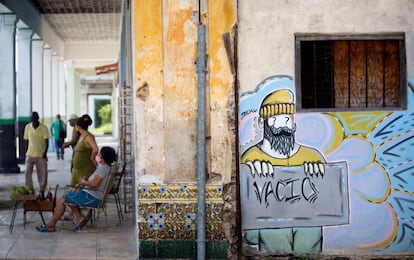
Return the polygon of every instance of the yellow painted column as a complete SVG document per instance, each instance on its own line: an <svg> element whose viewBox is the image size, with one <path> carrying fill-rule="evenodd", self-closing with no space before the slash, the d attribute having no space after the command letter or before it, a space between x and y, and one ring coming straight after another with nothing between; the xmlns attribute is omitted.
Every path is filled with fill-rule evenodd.
<svg viewBox="0 0 414 260"><path fill-rule="evenodd" d="M163 67L163 51L162 0L156 0L148 1L146 0L138 0L134 2L134 20L133 24L134 42L134 64L135 68L134 77L135 107L134 107L136 135L135 153L136 171L141 176L145 174L151 175L151 182L155 179L159 181L163 179L165 169L164 136L164 108Z"/></svg>
<svg viewBox="0 0 414 260"><path fill-rule="evenodd" d="M231 44L234 36L232 30L236 23L236 1L232 0L226 0L224 1L208 1L208 25L209 79L210 119L209 126L211 138L210 144L211 178L211 182L230 182L232 161L234 157L232 149L232 137L234 143L234 132L230 131L230 127L229 123L231 120L230 116L234 118L236 111L234 100L234 79L231 69L231 65L224 42L224 34L229 34ZM231 58L236 50L231 49ZM237 132L237 128L232 130Z"/></svg>
<svg viewBox="0 0 414 260"><path fill-rule="evenodd" d="M197 51L198 0L180 1L171 0L149 1L141 0L134 3L134 32L135 82L136 114L135 118L137 133L136 158L138 175L152 182L196 182L197 90L197 78L195 67ZM236 4L234 0L225 1L207 1L207 11L202 14L202 20L207 26L208 69L207 82L207 132L211 137L208 150L209 172L217 173L221 177L214 180L229 182L231 176L232 152L232 138L235 130L229 131L229 116L237 111L234 102L234 80L222 34L232 34L232 29L236 21ZM236 50L230 50L231 54Z"/></svg>
<svg viewBox="0 0 414 260"><path fill-rule="evenodd" d="M174 181L195 181L197 163L196 165L197 104L197 79L195 69L195 63L197 55L197 22L194 17L197 13L198 1L182 1L168 0L164 2L164 25L165 29L164 56L164 84L165 94L164 98L165 104L165 129L166 173L165 180L169 182Z"/></svg>

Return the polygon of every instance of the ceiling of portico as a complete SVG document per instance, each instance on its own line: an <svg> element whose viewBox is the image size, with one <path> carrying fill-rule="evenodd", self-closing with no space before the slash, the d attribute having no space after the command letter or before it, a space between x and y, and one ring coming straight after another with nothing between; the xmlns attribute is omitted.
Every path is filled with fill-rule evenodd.
<svg viewBox="0 0 414 260"><path fill-rule="evenodd" d="M65 43L84 44L86 43L95 44L119 42L120 32L120 25L122 6L122 0L32 0L34 5L49 23L52 29Z"/></svg>
<svg viewBox="0 0 414 260"><path fill-rule="evenodd" d="M122 0L29 0L48 24L50 29L60 38L64 45L64 59L70 61L71 66L76 67L80 74L90 74L94 73L94 67L117 62L120 46Z"/></svg>
<svg viewBox="0 0 414 260"><path fill-rule="evenodd" d="M120 49L122 9L123 5L129 5L131 0L0 0L0 13L5 14L15 14L18 20L17 27L25 29L29 28L33 30L33 39L42 40L47 48L53 49L53 54L58 56L70 66L74 67L82 77L84 75L94 75L96 67L117 63L119 57Z"/></svg>

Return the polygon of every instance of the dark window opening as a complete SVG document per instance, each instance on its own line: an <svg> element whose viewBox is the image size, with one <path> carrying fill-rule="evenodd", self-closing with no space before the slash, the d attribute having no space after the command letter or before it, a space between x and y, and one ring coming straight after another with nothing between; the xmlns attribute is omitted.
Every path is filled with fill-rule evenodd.
<svg viewBox="0 0 414 260"><path fill-rule="evenodd" d="M406 76L404 39L400 37L381 39L376 37L372 39L358 39L354 37L350 39L343 38L337 36L332 39L320 37L309 37L301 36L296 38L296 52L297 58L296 79L299 109L324 110L328 109L335 110L391 109L406 108Z"/></svg>

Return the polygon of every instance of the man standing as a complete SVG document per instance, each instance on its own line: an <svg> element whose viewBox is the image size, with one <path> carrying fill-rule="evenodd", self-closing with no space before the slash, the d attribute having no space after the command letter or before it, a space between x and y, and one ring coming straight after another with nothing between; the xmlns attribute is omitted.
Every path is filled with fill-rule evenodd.
<svg viewBox="0 0 414 260"><path fill-rule="evenodd" d="M50 138L50 134L47 127L43 124L39 122L39 116L37 112L33 112L31 116L31 122L25 126L24 133L24 139L26 142L26 159L25 163L26 169L26 186L33 187L33 183L32 176L34 164L36 167L39 185L39 198L44 199L44 193L46 189L48 180L47 161L48 139Z"/></svg>
<svg viewBox="0 0 414 260"><path fill-rule="evenodd" d="M66 147L72 146L73 152L76 144L77 144L79 138L79 134L76 130L75 132L75 125L78 119L78 116L75 114L71 114L68 119L69 124L73 129L72 135L72 139L70 141L66 142L64 142L62 146L64 148L68 148Z"/></svg>
<svg viewBox="0 0 414 260"><path fill-rule="evenodd" d="M66 126L62 120L61 121L61 117L58 113L55 120L52 123L50 128L52 136L53 136L58 161L60 159L64 160L64 150L62 146L64 141L65 136L61 136L62 131L66 132Z"/></svg>

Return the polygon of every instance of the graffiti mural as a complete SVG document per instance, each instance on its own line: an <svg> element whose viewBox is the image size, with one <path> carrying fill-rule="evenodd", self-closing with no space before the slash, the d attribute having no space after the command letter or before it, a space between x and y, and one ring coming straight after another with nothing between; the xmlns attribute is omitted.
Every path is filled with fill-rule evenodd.
<svg viewBox="0 0 414 260"><path fill-rule="evenodd" d="M249 250L266 251L280 253L290 253L294 252L309 253L319 253L322 248L322 225L348 224L348 196L346 163L328 165L322 153L315 148L297 142L295 138L297 127L294 117L295 111L295 103L294 92L290 89L293 81L288 77L276 77L267 80L259 86L257 93L262 92L264 96L259 105L255 104L245 110L241 122L246 118L251 118L254 128L250 132L254 134L250 137L240 135L249 139L258 139L251 146L243 150L241 161L241 177L242 227L244 231L244 240Z"/></svg>
<svg viewBox="0 0 414 260"><path fill-rule="evenodd" d="M413 105L409 104L413 97L412 89L408 91L408 107L406 111L386 112L295 113L294 84L290 76L273 76L260 83L254 92L243 94L240 99L240 110L239 121L241 162L240 169L240 181L243 239L243 251L245 255L254 254L316 253L333 250L346 250L380 254L401 253L413 251L414 222L413 218L414 198L414 163L412 159L414 134Z"/></svg>

